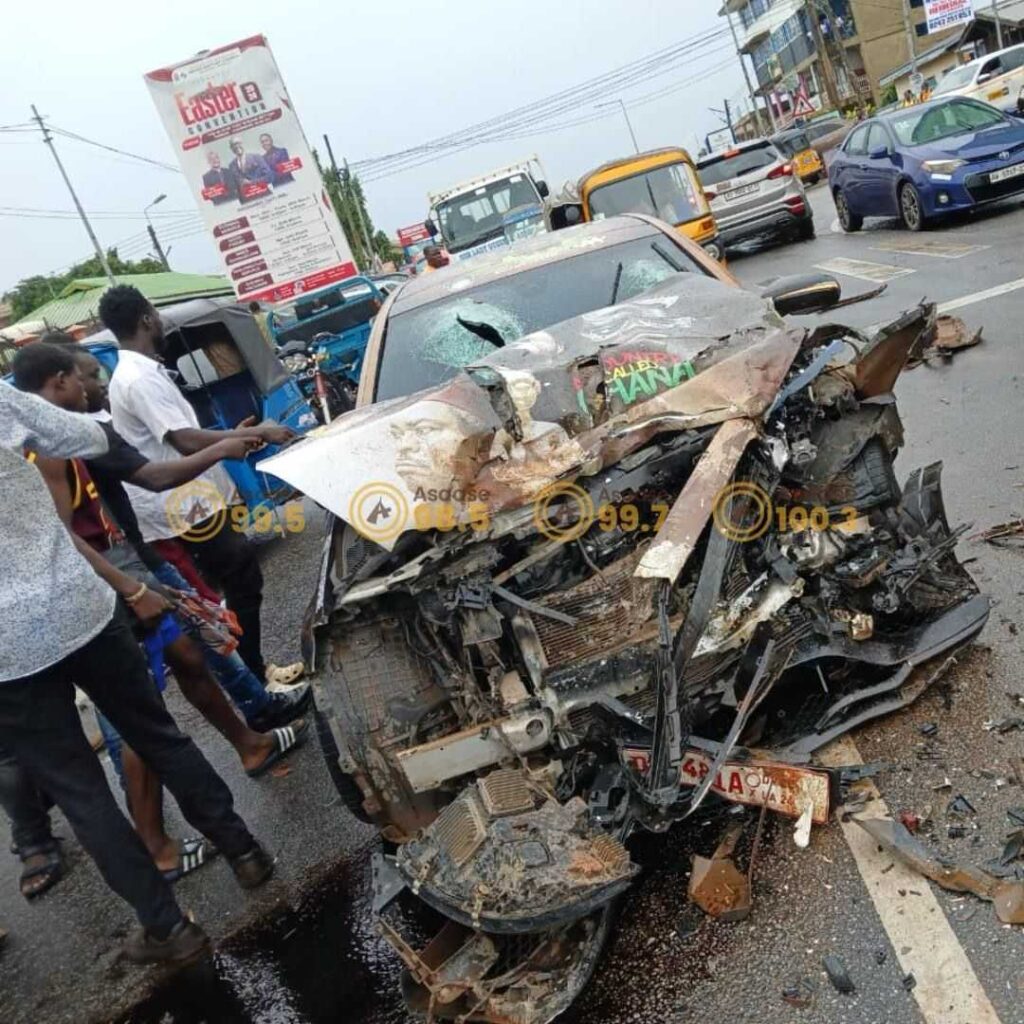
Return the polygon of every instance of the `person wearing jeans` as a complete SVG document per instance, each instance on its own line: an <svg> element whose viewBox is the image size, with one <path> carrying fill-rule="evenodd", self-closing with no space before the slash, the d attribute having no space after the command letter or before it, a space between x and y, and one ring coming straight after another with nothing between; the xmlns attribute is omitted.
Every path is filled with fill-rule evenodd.
<svg viewBox="0 0 1024 1024"><path fill-rule="evenodd" d="M40 472L22 456L26 448L54 458L90 457L107 451L108 439L99 424L0 382L0 522L4 523L5 539L0 555L0 743L59 806L109 886L132 906L141 926L126 942L124 955L139 962L183 961L201 953L209 941L201 928L184 917L171 888L114 799L100 765L84 736L75 702L75 684L85 691L173 794L187 820L219 847L243 887L259 886L273 873L273 862L234 810L231 791L191 740L180 732L148 682L146 663L123 613L115 614L116 595L81 555L56 511ZM126 596L139 619L156 619L167 610L167 602L152 593L136 592Z"/></svg>
<svg viewBox="0 0 1024 1024"><path fill-rule="evenodd" d="M248 421L232 430L202 429L196 414L160 360L166 344L161 316L143 294L130 285L116 285L106 291L99 302L99 316L120 344L119 358L109 386L109 404L115 430L148 461L155 463L193 457L224 441L282 445L296 436L288 427L272 422L253 424ZM235 502L235 489L223 467L216 465L199 475L193 496L197 517L187 525L178 517L169 517L163 489L134 480L143 487L128 487L144 538L148 543L188 535L191 555L204 577L223 591L228 607L236 614L243 631L238 652L261 683L293 684L304 671L301 662L288 666L265 666L261 646L262 574L254 545L241 533L229 528L209 530L212 521Z"/></svg>

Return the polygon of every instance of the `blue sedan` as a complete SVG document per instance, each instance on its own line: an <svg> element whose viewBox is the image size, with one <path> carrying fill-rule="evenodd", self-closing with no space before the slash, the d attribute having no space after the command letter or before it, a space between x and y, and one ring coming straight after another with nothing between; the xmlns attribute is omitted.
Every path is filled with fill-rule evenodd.
<svg viewBox="0 0 1024 1024"><path fill-rule="evenodd" d="M848 232L860 230L864 217L900 217L908 230L921 231L935 218L952 211L971 209L1024 191L1024 119L1003 113L990 105L965 97L952 97L883 113L855 127L828 167L829 182L842 228Z"/></svg>

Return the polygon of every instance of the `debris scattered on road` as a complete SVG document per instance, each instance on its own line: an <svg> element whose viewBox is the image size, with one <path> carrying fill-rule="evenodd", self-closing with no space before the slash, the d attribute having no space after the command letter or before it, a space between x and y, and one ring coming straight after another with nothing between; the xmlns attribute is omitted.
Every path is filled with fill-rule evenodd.
<svg viewBox="0 0 1024 1024"><path fill-rule="evenodd" d="M948 838L963 838L967 833L967 828L963 825L949 825L947 831Z"/></svg>
<svg viewBox="0 0 1024 1024"><path fill-rule="evenodd" d="M878 948L874 954L875 962L880 966L886 962L887 956L887 951L883 948Z"/></svg>
<svg viewBox="0 0 1024 1024"><path fill-rule="evenodd" d="M802 978L782 990L782 998L788 1004L799 1009L806 1009L812 1005L815 988L813 982L808 979Z"/></svg>
<svg viewBox="0 0 1024 1024"><path fill-rule="evenodd" d="M752 899L748 876L739 871L733 859L736 846L742 832L742 825L735 825L730 828L710 859L694 854L688 892L690 899L706 913L730 923L745 919L751 911Z"/></svg>
<svg viewBox="0 0 1024 1024"><path fill-rule="evenodd" d="M949 361L956 351L976 345L981 341L982 327L971 333L962 319L944 314L938 316L932 329L923 333L909 353L907 363L908 368L913 368L921 363L937 358Z"/></svg>
<svg viewBox="0 0 1024 1024"><path fill-rule="evenodd" d="M947 813L952 815L961 817L972 816L976 814L976 809L966 798L963 794L959 794L952 798L947 807Z"/></svg>
<svg viewBox="0 0 1024 1024"><path fill-rule="evenodd" d="M912 833L916 833L920 827L921 819L916 813L908 810L901 810L898 815L899 821Z"/></svg>
<svg viewBox="0 0 1024 1024"><path fill-rule="evenodd" d="M1024 517L995 525L975 535L970 539L979 539L998 546L1021 546L1024 542Z"/></svg>
<svg viewBox="0 0 1024 1024"><path fill-rule="evenodd" d="M935 735L938 731L938 725L934 722L928 722L919 726L919 731L923 736L930 737Z"/></svg>
<svg viewBox="0 0 1024 1024"><path fill-rule="evenodd" d="M1008 716L1001 719L995 720L987 720L983 726L986 731L994 731L1003 734L1020 729L1024 729L1024 717L1018 716Z"/></svg>
<svg viewBox="0 0 1024 1024"><path fill-rule="evenodd" d="M845 966L838 956L831 954L823 957L822 964L834 988L842 994L851 994L856 991L855 986Z"/></svg>
<svg viewBox="0 0 1024 1024"><path fill-rule="evenodd" d="M1003 852L1000 859L1003 866L1008 865L1020 858L1024 855L1024 829L1021 829L1008 836Z"/></svg>
<svg viewBox="0 0 1024 1024"><path fill-rule="evenodd" d="M942 861L901 825L890 818L855 819L882 848L893 854L911 868L946 889L957 892L968 892L993 903L999 920L1008 924L1024 924L1024 885L1019 881L1001 880L982 870Z"/></svg>
<svg viewBox="0 0 1024 1024"><path fill-rule="evenodd" d="M917 983L916 978L912 972L910 972L903 977L902 982L902 986L907 992L911 991L915 988Z"/></svg>
<svg viewBox="0 0 1024 1024"><path fill-rule="evenodd" d="M1021 806L1009 808L1007 814L1011 821L1024 827L1024 805Z"/></svg>

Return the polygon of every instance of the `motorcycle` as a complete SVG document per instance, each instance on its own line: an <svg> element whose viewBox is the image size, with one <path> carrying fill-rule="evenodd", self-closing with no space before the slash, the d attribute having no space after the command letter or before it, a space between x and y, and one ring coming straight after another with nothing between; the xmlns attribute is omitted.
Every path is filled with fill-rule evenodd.
<svg viewBox="0 0 1024 1024"><path fill-rule="evenodd" d="M354 407L358 382L329 372L324 367L326 360L319 344L326 335L317 335L309 342L297 340L286 343L278 349L278 354L286 370L294 377L306 399L314 411L320 424L326 424Z"/></svg>
<svg viewBox="0 0 1024 1024"><path fill-rule="evenodd" d="M545 1024L569 1007L595 968L611 926L613 908L638 874L627 843L636 831L664 832L717 799L762 806L811 824L828 822L839 780L810 756L840 734L914 701L936 677L926 663L972 640L986 624L990 606L954 553L965 527L950 528L942 502L940 462L916 470L898 485L894 463L904 435L892 389L910 353L935 326L935 307L923 304L870 336L839 324L804 330L784 322L769 299L687 273L622 304L579 316L500 349L433 389L359 410L320 435L264 464L337 515L305 637L307 660L314 665L320 739L338 789L352 813L377 826L390 848L374 861L374 908L380 931L402 959L405 1001L428 1019Z"/></svg>

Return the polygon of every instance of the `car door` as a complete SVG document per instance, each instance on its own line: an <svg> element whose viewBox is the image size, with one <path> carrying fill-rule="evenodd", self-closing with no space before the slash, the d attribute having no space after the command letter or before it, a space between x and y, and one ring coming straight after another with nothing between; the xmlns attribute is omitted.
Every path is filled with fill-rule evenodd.
<svg viewBox="0 0 1024 1024"><path fill-rule="evenodd" d="M872 216L893 216L897 214L896 185L900 170L896 163L897 157L893 141L884 125L876 120L868 126L859 200L864 205L864 210L859 210L862 214Z"/></svg>
<svg viewBox="0 0 1024 1024"><path fill-rule="evenodd" d="M842 191L850 210L854 215L865 216L862 200L864 169L867 151L867 139L870 123L858 127L851 132L837 160L838 166L836 175L830 174L830 180Z"/></svg>

